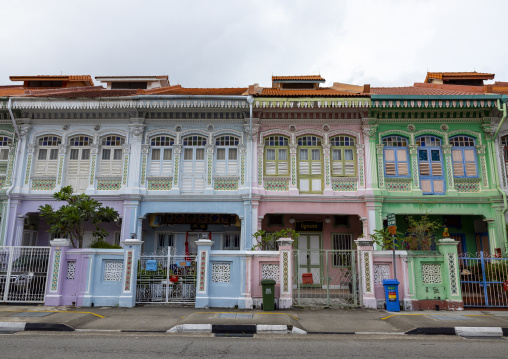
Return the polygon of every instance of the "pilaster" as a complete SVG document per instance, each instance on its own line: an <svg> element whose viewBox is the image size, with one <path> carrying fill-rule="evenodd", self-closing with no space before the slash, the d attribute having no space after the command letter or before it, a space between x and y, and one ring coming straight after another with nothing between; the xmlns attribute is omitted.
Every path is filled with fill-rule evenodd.
<svg viewBox="0 0 508 359"><path fill-rule="evenodd" d="M128 165L127 193L139 193L140 185L140 168L143 164L139 162L142 157L142 141L145 125L143 124L145 119L143 118L131 118L131 124L129 125L130 139L130 155L128 159L130 163Z"/></svg>
<svg viewBox="0 0 508 359"><path fill-rule="evenodd" d="M209 304L209 295L210 277L209 273L210 251L214 241L208 240L198 240L196 242L198 253L198 273L197 282L196 299L195 308L208 308Z"/></svg>
<svg viewBox="0 0 508 359"><path fill-rule="evenodd" d="M138 261L140 256L142 241L137 239L126 239L122 241L125 250L123 272L124 270L122 285L122 292L119 299L119 307L134 307L136 298L137 274Z"/></svg>
<svg viewBox="0 0 508 359"><path fill-rule="evenodd" d="M49 306L58 306L62 304L62 278L64 270L64 265L67 251L71 245L70 239L56 238L50 242L51 249L50 256L50 264L48 276L48 280L46 284L47 288L45 298L44 305Z"/></svg>
<svg viewBox="0 0 508 359"><path fill-rule="evenodd" d="M289 194L292 195L298 195L299 193L297 182L297 144L290 144L289 149L290 147L290 177Z"/></svg>
<svg viewBox="0 0 508 359"><path fill-rule="evenodd" d="M279 272L280 284L279 309L284 309L292 307L292 298L293 294L292 289L293 288L292 284L293 262L292 263L293 255L293 250L292 245L294 241L290 238L281 238L277 241L279 244L279 266L280 274Z"/></svg>

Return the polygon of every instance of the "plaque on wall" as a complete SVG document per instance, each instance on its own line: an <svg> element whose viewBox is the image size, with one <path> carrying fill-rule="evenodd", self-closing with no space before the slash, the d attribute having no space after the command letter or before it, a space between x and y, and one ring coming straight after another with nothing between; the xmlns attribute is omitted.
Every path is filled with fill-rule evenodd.
<svg viewBox="0 0 508 359"><path fill-rule="evenodd" d="M193 230L206 230L207 228L207 224L199 223L194 223L190 225L192 231Z"/></svg>
<svg viewBox="0 0 508 359"><path fill-rule="evenodd" d="M321 221L298 221L296 222L295 231L298 232L321 232L323 229L323 222Z"/></svg>

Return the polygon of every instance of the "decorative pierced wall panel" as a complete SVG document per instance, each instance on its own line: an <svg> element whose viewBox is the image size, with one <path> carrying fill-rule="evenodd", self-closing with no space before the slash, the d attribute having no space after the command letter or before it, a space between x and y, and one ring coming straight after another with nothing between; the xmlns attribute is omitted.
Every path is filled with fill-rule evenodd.
<svg viewBox="0 0 508 359"><path fill-rule="evenodd" d="M448 253L448 265L450 284L451 294L454 295L458 295L458 282L457 271L455 261L455 254L453 253Z"/></svg>
<svg viewBox="0 0 508 359"><path fill-rule="evenodd" d="M261 280L268 279L272 279L276 281L277 282L279 282L279 277L280 269L279 264L262 264Z"/></svg>
<svg viewBox="0 0 508 359"><path fill-rule="evenodd" d="M422 264L422 279L424 284L437 284L442 283L441 272L441 266L438 264Z"/></svg>
<svg viewBox="0 0 508 359"><path fill-rule="evenodd" d="M104 272L104 281L120 281L122 280L123 270L123 262L117 261L105 261Z"/></svg>
<svg viewBox="0 0 508 359"><path fill-rule="evenodd" d="M227 283L231 282L231 264L229 263L213 263L212 266L212 282L219 283Z"/></svg>
<svg viewBox="0 0 508 359"><path fill-rule="evenodd" d="M67 264L67 279L71 280L75 279L76 261L68 261Z"/></svg>
<svg viewBox="0 0 508 359"><path fill-rule="evenodd" d="M381 264L377 265L374 265L374 283L377 284L382 284L383 279L390 279L390 269L389 265L385 264Z"/></svg>

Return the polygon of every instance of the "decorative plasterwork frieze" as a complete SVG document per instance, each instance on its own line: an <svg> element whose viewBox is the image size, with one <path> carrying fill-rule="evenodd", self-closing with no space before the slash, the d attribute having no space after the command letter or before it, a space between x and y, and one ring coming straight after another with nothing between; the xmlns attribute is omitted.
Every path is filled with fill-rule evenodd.
<svg viewBox="0 0 508 359"><path fill-rule="evenodd" d="M372 99L372 108L388 108L427 109L447 109L476 108L476 109L494 107L496 103L496 99L488 100L483 99L473 100L407 100L403 101L389 100L380 100Z"/></svg>
<svg viewBox="0 0 508 359"><path fill-rule="evenodd" d="M12 108L17 109L36 110L40 109L49 110L59 110L108 109L166 109L189 108L208 108L227 109L238 108L245 109L249 107L247 97L244 99L193 99L153 99L107 100L103 99L97 100L45 100L39 99L35 100L31 99L20 99L12 101Z"/></svg>
<svg viewBox="0 0 508 359"><path fill-rule="evenodd" d="M257 98L253 106L258 109L261 108L282 108L286 109L295 108L353 108L365 107L366 108L370 107L370 100L366 98L343 98L339 99L327 98L328 99L318 98L292 99L270 98Z"/></svg>

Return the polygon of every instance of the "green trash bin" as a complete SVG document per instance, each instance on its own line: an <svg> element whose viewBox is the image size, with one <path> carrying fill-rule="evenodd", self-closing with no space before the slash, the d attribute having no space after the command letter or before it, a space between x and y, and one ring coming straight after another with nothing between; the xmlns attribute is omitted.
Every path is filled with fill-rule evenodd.
<svg viewBox="0 0 508 359"><path fill-rule="evenodd" d="M275 299L274 294L275 290L274 290L276 282L275 280L271 279L265 279L261 281L262 288L263 304L263 310L266 311L273 311L275 308Z"/></svg>

